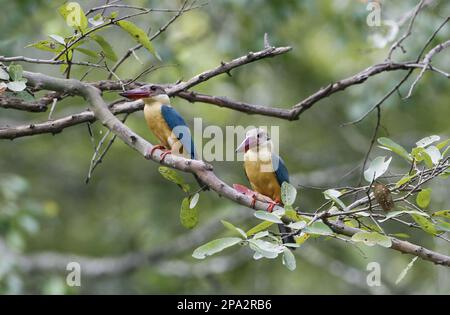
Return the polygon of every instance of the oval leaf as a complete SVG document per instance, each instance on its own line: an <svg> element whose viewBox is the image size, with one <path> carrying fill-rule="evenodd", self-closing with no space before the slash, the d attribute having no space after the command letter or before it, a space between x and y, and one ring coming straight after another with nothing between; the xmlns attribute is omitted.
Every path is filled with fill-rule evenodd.
<svg viewBox="0 0 450 315"><path fill-rule="evenodd" d="M246 236L249 237L257 233L265 230L274 224L274 223L269 221L265 221L260 223L246 232Z"/></svg>
<svg viewBox="0 0 450 315"><path fill-rule="evenodd" d="M235 232L240 235L245 239L247 238L247 236L245 232L241 229L235 226L231 223L227 221L223 220L221 220L222 224L228 229L234 232Z"/></svg>
<svg viewBox="0 0 450 315"><path fill-rule="evenodd" d="M81 31L84 31L88 26L88 21L84 12L80 5L76 2L69 2L65 4L58 8L58 12L62 15L66 22L68 26L72 27Z"/></svg>
<svg viewBox="0 0 450 315"><path fill-rule="evenodd" d="M194 228L197 224L199 220L198 216L198 212L196 208L190 208L190 203L188 198L184 198L182 202L180 213L180 221L183 226L190 229Z"/></svg>
<svg viewBox="0 0 450 315"><path fill-rule="evenodd" d="M389 150L395 153L409 161L411 161L412 160L410 156L406 150L401 146L390 139L385 137L381 137L377 139L378 143L382 146L379 146L383 149Z"/></svg>
<svg viewBox="0 0 450 315"><path fill-rule="evenodd" d="M140 28L133 23L129 21L121 20L123 21L118 21L117 23L120 27L131 35L135 40L141 44L155 57L159 60L161 60L160 56L158 55L146 33Z"/></svg>
<svg viewBox="0 0 450 315"><path fill-rule="evenodd" d="M430 158L433 164L436 165L438 164L441 159L441 154L438 148L434 146L430 146L425 149L425 150Z"/></svg>
<svg viewBox="0 0 450 315"><path fill-rule="evenodd" d="M251 239L249 240L248 240L250 248L261 255L262 256L266 258L273 259L277 257L278 257L278 255L284 251L284 246L259 239Z"/></svg>
<svg viewBox="0 0 450 315"><path fill-rule="evenodd" d="M385 159L387 157L377 157L371 162L368 168L364 173L364 177L366 181L370 183L374 180L383 175L387 170L392 159L392 157L390 157L386 162Z"/></svg>
<svg viewBox="0 0 450 315"><path fill-rule="evenodd" d="M9 80L9 78L10 78L8 73L0 67L0 80Z"/></svg>
<svg viewBox="0 0 450 315"><path fill-rule="evenodd" d="M291 206L295 201L297 195L297 191L294 186L287 182L283 182L281 188L281 198L284 205Z"/></svg>
<svg viewBox="0 0 450 315"><path fill-rule="evenodd" d="M435 235L437 234L437 230L432 222L426 218L422 216L415 214L410 214L411 216L414 220L421 228L421 229L430 234Z"/></svg>
<svg viewBox="0 0 450 315"><path fill-rule="evenodd" d="M26 86L25 81L14 81L12 82L8 82L7 85L8 89L15 92L19 92L25 90L26 88Z"/></svg>
<svg viewBox="0 0 450 315"><path fill-rule="evenodd" d="M22 79L23 69L21 65L17 64L11 64L8 68L9 74L11 81L19 81Z"/></svg>
<svg viewBox="0 0 450 315"><path fill-rule="evenodd" d="M189 185L185 184L183 177L177 172L176 171L172 169L167 167L161 166L158 170L163 177L168 180L180 186L183 190L183 191L188 192L189 190Z"/></svg>
<svg viewBox="0 0 450 315"><path fill-rule="evenodd" d="M431 215L434 216L438 216L450 219L450 210L442 210L440 211L435 212Z"/></svg>
<svg viewBox="0 0 450 315"><path fill-rule="evenodd" d="M292 271L296 269L296 262L295 257L291 251L287 248L285 248L283 253L282 260L283 265L287 268Z"/></svg>
<svg viewBox="0 0 450 315"><path fill-rule="evenodd" d="M424 189L419 192L416 198L416 202L419 207L424 208L428 207L429 203L430 205L431 197L431 189L429 188L425 189Z"/></svg>
<svg viewBox="0 0 450 315"><path fill-rule="evenodd" d="M118 60L117 56L112 47L102 36L98 35L91 35L90 37L96 41L97 43L101 48L103 52L105 57L115 62Z"/></svg>
<svg viewBox="0 0 450 315"><path fill-rule="evenodd" d="M262 220L271 222L275 223L279 223L281 224L283 223L280 218L276 215L275 214L264 211L255 211L254 216Z"/></svg>
<svg viewBox="0 0 450 315"><path fill-rule="evenodd" d="M440 140L440 137L436 135L432 135L424 138L416 142L417 147L425 147L435 142Z"/></svg>
<svg viewBox="0 0 450 315"><path fill-rule="evenodd" d="M241 242L242 240L241 238L231 237L225 237L227 238L222 238L211 241L206 244L203 245L194 250L192 256L197 259L203 259L207 257L205 256L210 256L223 250L227 248L235 245Z"/></svg>
<svg viewBox="0 0 450 315"><path fill-rule="evenodd" d="M351 239L355 242L363 242L365 245L370 246L379 245L388 248L392 246L392 242L390 237L381 234L377 232L367 232L363 231L357 233L353 235Z"/></svg>
<svg viewBox="0 0 450 315"><path fill-rule="evenodd" d="M305 233L313 235L320 235L329 236L334 234L333 232L326 224L319 220L319 221L314 222L312 225L305 227L302 231Z"/></svg>

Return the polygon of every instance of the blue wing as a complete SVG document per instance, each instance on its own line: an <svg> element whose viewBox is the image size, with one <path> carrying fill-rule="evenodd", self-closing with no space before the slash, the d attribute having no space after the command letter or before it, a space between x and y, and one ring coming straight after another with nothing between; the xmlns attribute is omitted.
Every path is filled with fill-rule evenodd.
<svg viewBox="0 0 450 315"><path fill-rule="evenodd" d="M175 135L181 142L184 148L188 153L192 159L196 159L195 149L192 137L189 128L184 120L180 114L172 107L164 104L161 108L161 113L166 122Z"/></svg>
<svg viewBox="0 0 450 315"><path fill-rule="evenodd" d="M272 154L272 164L275 171L275 174L278 182L280 186L281 186L283 182L289 182L289 176L288 171L282 158L275 154Z"/></svg>

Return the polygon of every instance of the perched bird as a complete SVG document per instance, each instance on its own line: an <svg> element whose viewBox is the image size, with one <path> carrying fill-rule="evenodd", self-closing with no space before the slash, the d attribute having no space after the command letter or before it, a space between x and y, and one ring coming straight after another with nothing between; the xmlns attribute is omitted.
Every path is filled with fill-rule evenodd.
<svg viewBox="0 0 450 315"><path fill-rule="evenodd" d="M272 152L272 142L266 132L259 128L255 128L248 131L244 140L237 149L236 152L244 152L244 170L253 190L268 197L272 200L267 209L270 213L277 204L282 205L281 200L281 186L283 182L289 182L289 174L284 162L279 156ZM279 224L279 229L282 235L282 239L284 243L295 243L293 236L286 237L285 235L291 232L289 228L285 227L283 224ZM256 200L254 196L253 206Z"/></svg>
<svg viewBox="0 0 450 315"><path fill-rule="evenodd" d="M166 151L161 156L161 160L164 160L165 156L171 153L175 155L191 159L196 159L196 154L194 145L190 131L186 123L182 117L170 104L170 99L162 87L155 85L145 85L138 88L129 90L119 94L129 99L142 99L145 105L144 110L145 119L149 128L152 132L160 141L160 145L154 146L150 152L150 156L157 149Z"/></svg>
<svg viewBox="0 0 450 315"><path fill-rule="evenodd" d="M172 154L190 159L197 159L194 143L189 128L181 115L171 106L169 97L163 88L157 85L145 85L137 88L120 93L118 94L132 100L142 99L144 102L144 114L147 125L152 132L159 140L160 144L155 146L149 151L150 157L157 148L164 151L161 155L161 162L168 154ZM204 190L208 187L195 175L194 175L199 184Z"/></svg>

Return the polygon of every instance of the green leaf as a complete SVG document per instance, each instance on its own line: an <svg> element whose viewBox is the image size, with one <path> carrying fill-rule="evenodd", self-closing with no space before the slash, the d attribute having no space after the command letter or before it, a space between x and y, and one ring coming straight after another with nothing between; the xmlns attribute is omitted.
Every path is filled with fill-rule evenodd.
<svg viewBox="0 0 450 315"><path fill-rule="evenodd" d="M222 223L225 227L231 231L235 232L240 235L245 239L247 238L247 236L245 232L241 229L235 226L231 223L227 221L223 220L221 220Z"/></svg>
<svg viewBox="0 0 450 315"><path fill-rule="evenodd" d="M426 150L422 147L417 147L412 150L412 153L411 153L414 158L416 162L421 163L423 160L428 167L432 167L433 165L432 159L431 158Z"/></svg>
<svg viewBox="0 0 450 315"><path fill-rule="evenodd" d="M435 227L431 221L424 217L416 214L410 214L411 216L414 220L421 228L421 229L430 234L435 235L437 234L437 231Z"/></svg>
<svg viewBox="0 0 450 315"><path fill-rule="evenodd" d="M383 150L384 149L389 150L395 153L409 161L413 161L412 160L410 156L406 150L401 146L390 139L385 137L381 137L377 139L377 140Z"/></svg>
<svg viewBox="0 0 450 315"><path fill-rule="evenodd" d="M415 177L415 175L406 175L404 176L396 183L395 188L398 188L407 183Z"/></svg>
<svg viewBox="0 0 450 315"><path fill-rule="evenodd" d="M314 222L312 225L305 227L302 231L305 233L313 235L320 235L329 236L334 234L334 233L326 224L319 220L319 221Z"/></svg>
<svg viewBox="0 0 450 315"><path fill-rule="evenodd" d="M102 36L98 35L91 35L90 37L96 41L101 48L106 58L107 58L115 62L118 60L117 56L112 47Z"/></svg>
<svg viewBox="0 0 450 315"><path fill-rule="evenodd" d="M287 268L292 271L296 269L296 261L295 257L291 251L287 248L285 248L283 252L282 261L283 265Z"/></svg>
<svg viewBox="0 0 450 315"><path fill-rule="evenodd" d="M271 259L277 258L279 254L283 252L285 247L281 245L273 243L260 239L249 239L248 242L251 249L252 249L263 257Z"/></svg>
<svg viewBox="0 0 450 315"><path fill-rule="evenodd" d="M227 238L222 238L211 241L201 246L194 250L192 256L197 259L203 259L207 257L222 251L225 249L235 245L241 242L242 240L241 238L233 237L225 237Z"/></svg>
<svg viewBox="0 0 450 315"><path fill-rule="evenodd" d="M411 268L412 268L414 263L418 258L418 255L411 260L411 261L406 267L406 268L402 270L402 271L397 278L395 282L396 285L402 281L403 279Z"/></svg>
<svg viewBox="0 0 450 315"><path fill-rule="evenodd" d="M22 78L23 73L23 69L21 65L17 64L11 64L8 68L9 74L11 81L20 81Z"/></svg>
<svg viewBox="0 0 450 315"><path fill-rule="evenodd" d="M447 146L450 142L450 139L446 139L448 140L445 140L437 144L436 147L440 150Z"/></svg>
<svg viewBox="0 0 450 315"><path fill-rule="evenodd" d="M9 78L10 78L8 73L0 67L0 80L9 80Z"/></svg>
<svg viewBox="0 0 450 315"><path fill-rule="evenodd" d="M307 226L307 222L303 221L299 221L291 223L288 226L289 228L297 230L300 230L306 227Z"/></svg>
<svg viewBox="0 0 450 315"><path fill-rule="evenodd" d="M443 153L442 151L442 157L446 157L448 152L450 152L450 146L448 146L444 151Z"/></svg>
<svg viewBox="0 0 450 315"><path fill-rule="evenodd" d="M7 85L8 89L15 92L19 92L25 90L26 88L26 81L22 80L20 81L16 81L8 82Z"/></svg>
<svg viewBox="0 0 450 315"><path fill-rule="evenodd" d="M435 212L431 215L434 216L438 216L450 219L450 210L442 210L440 211Z"/></svg>
<svg viewBox="0 0 450 315"><path fill-rule="evenodd" d="M380 245L380 246L388 248L392 246L392 242L390 237L381 234L377 232L359 232L355 234L354 234L351 239L355 242L362 242L366 245L369 246Z"/></svg>
<svg viewBox="0 0 450 315"><path fill-rule="evenodd" d="M438 222L435 225L435 226L439 231L446 232L450 232L450 223L447 222L443 220L437 219Z"/></svg>
<svg viewBox="0 0 450 315"><path fill-rule="evenodd" d="M438 148L434 146L430 146L425 149L425 150L430 158L433 164L436 165L438 164L441 159L441 154Z"/></svg>
<svg viewBox="0 0 450 315"><path fill-rule="evenodd" d="M33 43L26 46L24 47L27 48L32 47L38 49L55 53L59 51L64 48L61 45L49 40L43 40L36 43Z"/></svg>
<svg viewBox="0 0 450 315"><path fill-rule="evenodd" d="M270 213L266 211L263 211L259 210L261 211L256 211L254 212L254 216L262 220L271 222L276 223L283 223L279 217L273 213Z"/></svg>
<svg viewBox="0 0 450 315"><path fill-rule="evenodd" d="M285 213L284 215L289 219L295 222L298 221L304 221L309 222L310 220L306 217L304 217L298 214L297 213L291 206L285 206Z"/></svg>
<svg viewBox="0 0 450 315"><path fill-rule="evenodd" d="M431 189L429 188L425 189L424 189L419 192L416 198L416 202L419 207L424 208L428 207L429 203L430 205L431 197Z"/></svg>
<svg viewBox="0 0 450 315"><path fill-rule="evenodd" d="M103 17L100 13L96 15L92 18L89 18L88 21L91 25L96 26L100 25L104 23Z"/></svg>
<svg viewBox="0 0 450 315"><path fill-rule="evenodd" d="M95 58L99 56L97 52L95 51L83 48L75 48L75 50L80 52L84 54Z"/></svg>
<svg viewBox="0 0 450 315"><path fill-rule="evenodd" d="M432 135L424 138L416 142L417 147L422 147L424 148L433 143L440 140L440 137L436 135Z"/></svg>
<svg viewBox="0 0 450 315"><path fill-rule="evenodd" d="M190 229L194 228L197 224L199 220L198 215L198 211L195 207L190 209L190 205L189 198L184 198L182 202L180 213L180 221L183 226Z"/></svg>
<svg viewBox="0 0 450 315"><path fill-rule="evenodd" d="M310 234L304 233L302 232L299 236L295 237L296 244L300 246L305 242L306 242L307 238L308 240L310 236Z"/></svg>
<svg viewBox="0 0 450 315"><path fill-rule="evenodd" d="M129 21L121 20L123 21L118 21L117 23L120 27L131 35L135 40L141 44L156 58L161 61L161 58L156 51L153 46L153 45L145 32L140 28L133 23Z"/></svg>
<svg viewBox="0 0 450 315"><path fill-rule="evenodd" d="M342 210L346 209L346 208L345 204L338 198L343 194L337 190L333 189L329 189L323 192L323 193L326 199L331 200L332 200L338 205L339 205Z"/></svg>
<svg viewBox="0 0 450 315"><path fill-rule="evenodd" d="M187 193L190 189L189 185L185 184L183 177L177 172L176 171L172 169L167 167L161 166L158 170L163 177L168 180L178 185L181 189Z"/></svg>
<svg viewBox="0 0 450 315"><path fill-rule="evenodd" d="M84 12L80 5L76 2L68 2L58 8L58 11L65 20L68 26L83 32L88 26L88 21Z"/></svg>
<svg viewBox="0 0 450 315"><path fill-rule="evenodd" d="M294 186L287 182L283 182L281 188L281 197L283 204L288 206L292 206L296 199L297 193L297 191Z"/></svg>
<svg viewBox="0 0 450 315"><path fill-rule="evenodd" d="M418 211L416 210L400 210L396 211L393 211L388 213L384 219L378 221L381 223L386 221L392 218L405 214L414 214L426 217L430 217L429 216L427 213Z"/></svg>
<svg viewBox="0 0 450 315"><path fill-rule="evenodd" d="M110 19L114 19L118 17L118 13L117 11L113 11L113 13L112 11L108 17Z"/></svg>
<svg viewBox="0 0 450 315"><path fill-rule="evenodd" d="M58 43L62 45L65 45L66 44L65 39L61 36L55 34L51 34L50 36L49 34L49 37L56 41Z"/></svg>
<svg viewBox="0 0 450 315"><path fill-rule="evenodd" d="M43 40L41 41L27 45L23 48L28 48L32 47L38 49L46 51L55 52L56 52L56 48L57 46L53 41L47 40Z"/></svg>
<svg viewBox="0 0 450 315"><path fill-rule="evenodd" d="M257 239L269 236L270 235L268 231L266 230L267 231L263 231L256 233L253 237L253 239Z"/></svg>
<svg viewBox="0 0 450 315"><path fill-rule="evenodd" d="M383 175L387 170L392 159L392 157L390 157L386 162L385 159L387 157L378 157L371 161L371 162L369 166L364 172L364 177L366 181L370 183L374 180Z"/></svg>
<svg viewBox="0 0 450 315"><path fill-rule="evenodd" d="M264 221L260 223L246 232L246 236L249 237L261 231L265 230L274 224L273 222L265 221Z"/></svg>

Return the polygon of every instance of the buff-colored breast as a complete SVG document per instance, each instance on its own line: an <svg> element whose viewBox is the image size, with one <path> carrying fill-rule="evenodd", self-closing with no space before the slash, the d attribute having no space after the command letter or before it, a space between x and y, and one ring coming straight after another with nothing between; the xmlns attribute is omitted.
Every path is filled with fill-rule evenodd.
<svg viewBox="0 0 450 315"><path fill-rule="evenodd" d="M253 190L271 198L273 200L281 200L281 189L272 166L271 158L266 155L264 159L261 159L261 153L259 155L255 150L250 150L245 153L244 158L244 168ZM271 154L268 151L267 154Z"/></svg>
<svg viewBox="0 0 450 315"><path fill-rule="evenodd" d="M181 143L173 133L166 122L161 112L161 108L163 105L159 102L151 102L145 105L144 110L144 114L147 125L152 132L159 140L161 144L172 151L172 154L189 158L187 151L183 149L183 147Z"/></svg>

